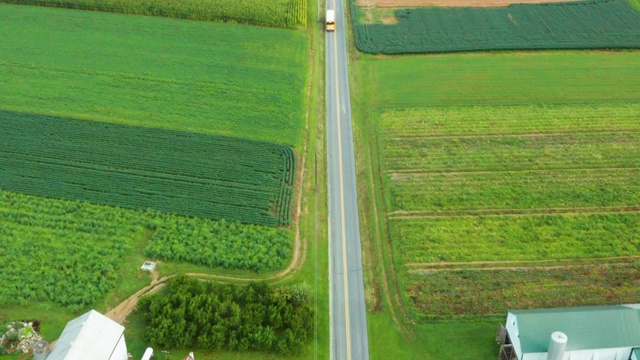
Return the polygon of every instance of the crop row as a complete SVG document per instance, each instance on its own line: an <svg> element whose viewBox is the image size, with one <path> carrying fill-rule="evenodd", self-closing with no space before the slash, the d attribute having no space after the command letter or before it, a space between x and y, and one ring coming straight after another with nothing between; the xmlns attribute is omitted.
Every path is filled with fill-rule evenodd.
<svg viewBox="0 0 640 360"><path fill-rule="evenodd" d="M613 132L636 131L640 130L640 104L636 103L626 104L605 104L538 106L534 105L512 106L429 107L385 110L381 117L381 129L387 138L489 135L540 134L575 132L597 132L602 131Z"/></svg>
<svg viewBox="0 0 640 360"><path fill-rule="evenodd" d="M361 11L355 4L355 0L351 0L356 43L359 50L370 53L411 53L511 49L572 49L595 48L640 48L640 13L625 0L594 0L545 4L513 4L504 8L429 8L399 9L394 12L398 23L392 25L382 24L365 24L357 23Z"/></svg>
<svg viewBox="0 0 640 360"><path fill-rule="evenodd" d="M5 136L0 153L0 189L26 193L35 195L88 201L100 204L141 209L149 208L176 214L275 226L290 223L292 188L295 175L295 159L292 149L282 145L224 137L61 118L3 111L0 114L0 130Z"/></svg>
<svg viewBox="0 0 640 360"><path fill-rule="evenodd" d="M422 321L461 319L474 319L486 317L503 317L509 309L547 308L632 303L637 302L637 290L640 285L640 279L637 275L640 270L640 263L635 262L626 264L565 266L542 268L525 268L447 271L439 271L422 274L409 274L406 280L406 294L417 318Z"/></svg>
<svg viewBox="0 0 640 360"><path fill-rule="evenodd" d="M412 175L403 175L392 178L389 188L391 198L392 210L418 211L465 210L488 209L531 209L621 206L632 206L640 204L640 168L630 169L583 170L569 170L506 172Z"/></svg>
<svg viewBox="0 0 640 360"><path fill-rule="evenodd" d="M137 211L73 201L42 198L0 190L0 261L3 265L0 275L0 306L8 304L20 305L36 301L50 302L73 308L91 305L111 292L122 277L123 264L136 267L138 263L131 264L132 249L152 234L145 251L149 257L231 269L259 271L280 269L290 257L292 245L291 231L266 226L246 225L236 222L216 221L200 218L190 218L149 210Z"/></svg>
<svg viewBox="0 0 640 360"><path fill-rule="evenodd" d="M562 215L522 216L491 216L428 218L405 220L390 220L390 235L393 240L395 252L402 263L417 262L429 263L442 261L453 262L561 259L610 257L636 255L640 249L640 242L637 235L640 231L640 214L636 213L622 214L610 214Z"/></svg>
<svg viewBox="0 0 640 360"><path fill-rule="evenodd" d="M117 0L0 0L5 3L33 5L100 11L141 15L170 17L197 20L224 21L289 28L302 28L306 26L306 0L272 0L268 1L254 0L168 0L129 0L125 2Z"/></svg>
<svg viewBox="0 0 640 360"><path fill-rule="evenodd" d="M618 133L576 133L563 134L484 136L453 138L408 138L386 139L385 144L385 164L387 169L393 171L457 172L466 171L556 169L573 168L636 167L640 166L640 132Z"/></svg>

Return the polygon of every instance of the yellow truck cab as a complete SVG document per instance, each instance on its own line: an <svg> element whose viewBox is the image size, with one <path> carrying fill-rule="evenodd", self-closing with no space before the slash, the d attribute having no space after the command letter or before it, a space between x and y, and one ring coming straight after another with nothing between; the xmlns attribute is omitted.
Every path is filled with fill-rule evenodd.
<svg viewBox="0 0 640 360"><path fill-rule="evenodd" d="M335 14L334 10L327 10L326 15L326 32L335 31Z"/></svg>

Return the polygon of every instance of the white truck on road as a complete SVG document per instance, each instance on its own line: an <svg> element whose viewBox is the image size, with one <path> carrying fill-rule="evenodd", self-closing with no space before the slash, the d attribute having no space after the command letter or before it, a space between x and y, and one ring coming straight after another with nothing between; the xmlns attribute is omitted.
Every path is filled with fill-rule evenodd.
<svg viewBox="0 0 640 360"><path fill-rule="evenodd" d="M328 32L335 31L335 14L334 10L327 10L326 15L326 31Z"/></svg>

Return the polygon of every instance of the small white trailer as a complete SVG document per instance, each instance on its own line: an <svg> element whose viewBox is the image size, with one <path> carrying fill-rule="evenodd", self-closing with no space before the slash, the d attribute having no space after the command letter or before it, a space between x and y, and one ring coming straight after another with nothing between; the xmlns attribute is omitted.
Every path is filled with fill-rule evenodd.
<svg viewBox="0 0 640 360"><path fill-rule="evenodd" d="M335 31L335 14L334 10L327 10L326 15L326 31L330 32L331 31Z"/></svg>

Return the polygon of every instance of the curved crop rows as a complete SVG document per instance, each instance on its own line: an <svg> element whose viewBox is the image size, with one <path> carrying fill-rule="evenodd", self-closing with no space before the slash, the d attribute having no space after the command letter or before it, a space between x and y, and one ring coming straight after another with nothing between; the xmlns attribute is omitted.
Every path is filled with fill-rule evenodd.
<svg viewBox="0 0 640 360"><path fill-rule="evenodd" d="M61 118L47 116L1 111L0 132L4 135L0 150L0 189L48 197L87 201L100 204L145 210L149 208L163 212L271 226L283 225L290 223L295 171L295 158L292 149L282 145L224 137Z"/></svg>

